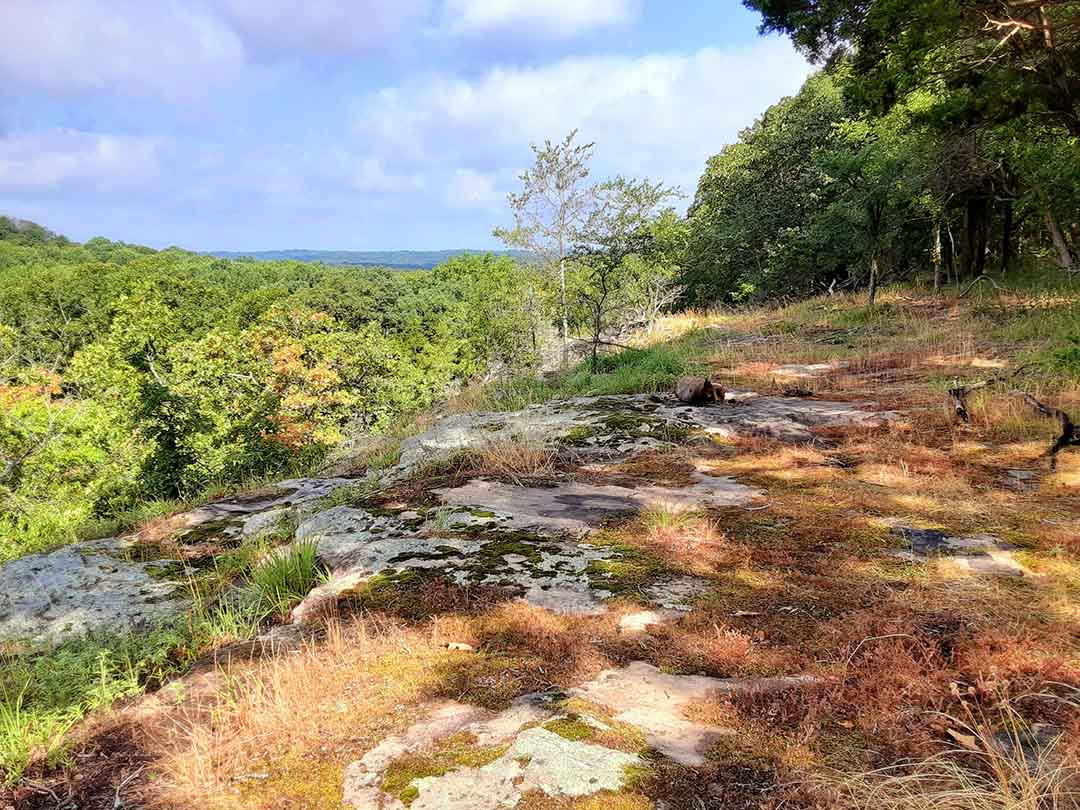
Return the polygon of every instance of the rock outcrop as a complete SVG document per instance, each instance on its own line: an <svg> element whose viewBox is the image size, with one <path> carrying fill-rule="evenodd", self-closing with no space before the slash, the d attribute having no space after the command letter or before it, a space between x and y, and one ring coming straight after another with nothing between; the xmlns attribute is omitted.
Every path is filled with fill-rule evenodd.
<svg viewBox="0 0 1080 810"><path fill-rule="evenodd" d="M764 494L735 480L694 469L686 486L663 486L643 481L605 485L582 480L560 480L544 486L514 486L482 478L436 492L446 509L384 515L324 502L333 491L357 483L347 478L287 479L268 491L216 501L157 523L153 532L168 539L169 557L178 550L178 560L149 563L133 560L132 548L145 552L152 538L138 537L77 545L0 565L0 640L31 646L47 645L88 632L142 627L186 609L186 566L250 536L299 522L298 539L313 539L333 576L296 611L297 619L311 618L321 606L376 574L438 568L458 582L506 586L531 602L565 612L595 613L608 595L589 568L616 552L580 541L604 522L646 509L688 510L739 506ZM517 412L467 414L447 417L403 443L400 463L379 475L384 485L398 482L460 450L485 448L498 441L531 441L572 451L576 459L604 466L645 451L683 442L694 436L765 434L792 441L810 441L814 427L847 424L873 424L892 417L849 403L759 396L746 392L727 394L728 406L687 406L672 398L637 395L580 398L534 406Z"/></svg>

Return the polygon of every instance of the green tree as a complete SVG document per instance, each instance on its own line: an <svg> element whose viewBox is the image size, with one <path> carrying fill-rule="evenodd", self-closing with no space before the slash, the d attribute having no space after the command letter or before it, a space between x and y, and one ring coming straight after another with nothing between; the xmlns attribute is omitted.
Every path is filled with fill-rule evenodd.
<svg viewBox="0 0 1080 810"><path fill-rule="evenodd" d="M592 369L598 369L599 349L634 323L634 316L650 303L643 296L657 291L661 274L653 272L655 256L647 256L647 249L652 239L650 228L664 200L678 195L677 190L646 180L630 180L620 177L597 187L597 204L578 236L574 257L578 278L574 291L574 320L587 330Z"/></svg>
<svg viewBox="0 0 1080 810"><path fill-rule="evenodd" d="M514 214L515 225L513 229L496 228L494 234L509 246L523 248L539 256L548 272L556 275L559 283L559 309L563 367L569 363L569 304L567 288L567 255L574 244L580 241L580 236L596 205L597 187L587 183L594 144L577 144L575 129L559 144L546 141L543 147L532 146L535 157L534 166L521 174L522 192L508 195L508 202Z"/></svg>
<svg viewBox="0 0 1080 810"><path fill-rule="evenodd" d="M763 13L762 30L788 33L797 45L816 60L828 60L849 46L853 49L859 88L864 95L885 107L935 77L944 77L951 86L964 89L983 120L1007 121L1028 110L1046 116L1074 136L1080 136L1080 2L1073 0L814 0L744 0L744 4Z"/></svg>
<svg viewBox="0 0 1080 810"><path fill-rule="evenodd" d="M867 272L868 305L874 306L880 280L883 255L893 244L908 219L918 215L914 203L922 187L925 174L921 156L926 154L924 144L913 129L906 108L898 107L885 117L864 116L838 125L839 138L832 147L819 153L817 159L832 186L837 186L831 203L820 216L832 232L849 229L855 236L855 243Z"/></svg>
<svg viewBox="0 0 1080 810"><path fill-rule="evenodd" d="M821 229L818 217L835 192L816 157L839 142L837 125L848 118L842 86L845 74L841 69L834 73L821 72L809 78L797 95L774 104L730 145L708 161L688 214L687 252L680 278L688 304L706 304L716 301L740 301L784 294L806 294L824 284L846 277L854 250L849 232Z"/></svg>

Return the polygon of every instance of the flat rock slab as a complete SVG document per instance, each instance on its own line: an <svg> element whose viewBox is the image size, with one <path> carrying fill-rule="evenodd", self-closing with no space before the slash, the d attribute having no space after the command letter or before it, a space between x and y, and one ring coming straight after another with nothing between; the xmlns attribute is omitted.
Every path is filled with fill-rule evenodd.
<svg viewBox="0 0 1080 810"><path fill-rule="evenodd" d="M813 428L854 426L867 427L877 426L899 417L897 412L869 410L871 403L840 402L792 397L768 397L749 392L729 392L723 405L696 407L671 403L661 406L656 413L672 420L681 419L707 434L730 438L742 435L761 435L792 442L806 442L814 440Z"/></svg>
<svg viewBox="0 0 1080 810"><path fill-rule="evenodd" d="M570 740L541 727L534 727L520 733L506 752L492 763L479 768L463 768L438 777L421 778L413 783L418 793L410 807L416 810L498 810L515 807L528 792L539 791L550 797L581 797L604 791L619 791L627 777L627 769L643 761L636 755L580 741Z"/></svg>
<svg viewBox="0 0 1080 810"><path fill-rule="evenodd" d="M504 744L507 749L491 762L479 767L461 767L440 775L416 778L410 785L411 807L423 810L500 810L515 807L526 793L538 791L553 797L580 797L603 791L618 791L626 779L628 767L641 764L639 756L583 741L569 740L538 725L560 716L547 695L528 695L519 699L507 710L498 714L453 702L436 707L429 719L419 722L401 734L386 739L345 770L343 796L345 804L357 810L399 810L405 806L399 797L388 794L381 788L388 771L400 757L432 750L451 735L467 735L478 748Z"/></svg>
<svg viewBox="0 0 1080 810"><path fill-rule="evenodd" d="M690 612L695 600L711 588L712 583L705 579L687 576L683 576L658 582L644 588L644 596L664 610L680 613Z"/></svg>
<svg viewBox="0 0 1080 810"><path fill-rule="evenodd" d="M683 713L689 703L715 695L758 690L775 690L813 683L811 678L799 676L757 679L720 679L702 676L689 676L668 674L645 662L634 662L625 667L604 671L596 679L573 690L571 694L603 707L612 712L614 719L631 724L643 731L650 746L675 761L685 765L700 765L705 763L705 754L721 737L731 734L730 730L690 720Z"/></svg>
<svg viewBox="0 0 1080 810"><path fill-rule="evenodd" d="M297 529L296 540L316 542L319 558L331 569L331 580L311 593L294 613L296 619L316 615L319 606L380 573L397 573L409 570L438 570L460 585L484 585L506 587L530 603L561 613L584 614L604 612L603 600L611 595L602 588L594 587L587 573L591 562L612 558L614 551L584 543L560 533L544 534L515 531L496 516L477 518L466 513L469 520L451 524L447 529L435 529L430 522L375 515L354 507L342 506L329 509L303 522Z"/></svg>
<svg viewBox="0 0 1080 810"><path fill-rule="evenodd" d="M31 648L48 647L93 631L121 631L148 627L154 622L179 613L189 605L181 583L162 577L160 571L166 563L138 563L121 559L123 547L119 541L108 540L65 547L49 553L29 555L0 566L0 641Z"/></svg>
<svg viewBox="0 0 1080 810"><path fill-rule="evenodd" d="M706 752L721 738L735 732L690 720L683 713L691 702L719 694L754 690L787 688L813 682L802 677L732 680L667 674L641 661L602 673L597 678L568 693L555 695L533 694L518 699L505 712L497 713L452 702L429 707L429 716L401 734L387 738L345 769L343 802L354 810L404 810L403 800L382 790L387 776L401 757L435 751L444 739L463 734L477 746L505 746L490 763L479 767L460 767L435 776L416 777L408 786L409 807L424 810L499 810L516 807L524 795L536 791L551 797L578 797L623 789L630 768L646 764L639 754L611 749L591 741L561 737L547 721L566 718L558 701L565 697L578 697L614 715L615 720L632 725L642 732L647 745L677 762L692 766L704 764ZM583 715L574 718L593 728L605 731L611 727L601 719Z"/></svg>
<svg viewBox="0 0 1080 810"><path fill-rule="evenodd" d="M764 434L791 441L810 441L814 427L848 425L874 425L897 416L894 412L873 412L870 403L834 402L787 397L765 397L749 392L730 392L725 404L698 407L682 405L673 396L630 395L576 398L533 406L519 411L454 415L440 420L426 432L403 441L400 463L386 474L391 479L408 475L423 465L436 462L462 450L481 450L498 442L510 440L546 443L549 447L565 443L584 450L597 451L610 458L626 457L647 448L665 445L690 430L727 436Z"/></svg>
<svg viewBox="0 0 1080 810"><path fill-rule="evenodd" d="M1007 469L1004 482L1008 486L1018 491L1023 492L1033 491L1038 488L1040 476L1039 471L1028 469Z"/></svg>
<svg viewBox="0 0 1080 810"><path fill-rule="evenodd" d="M138 537L74 544L49 553L31 555L0 565L0 641L33 648L47 646L95 632L150 628L155 623L184 611L189 606L182 562L165 560L145 564L126 559L125 551L138 541ZM348 478L306 478L282 481L270 491L217 501L169 518L155 527L156 532L171 536L181 546L198 533L211 529L215 544L265 532L300 514L340 487L356 483Z"/></svg>
<svg viewBox="0 0 1080 810"><path fill-rule="evenodd" d="M623 616L619 619L618 627L620 635L631 638L637 638L645 635L650 627L659 626L678 619L682 615L679 611L664 609L662 610L647 610L630 613Z"/></svg>
<svg viewBox="0 0 1080 810"><path fill-rule="evenodd" d="M1028 571L1013 555L1018 548L990 534L981 534L965 536L952 536L938 530L901 526L893 527L893 532L904 540L910 547L895 553L899 557L915 562L924 563L934 559L942 559L969 573L988 575L1020 577L1027 575Z"/></svg>
<svg viewBox="0 0 1080 810"><path fill-rule="evenodd" d="M683 488L671 488L651 485L632 488L607 485L601 486L577 482L564 482L551 487L525 487L484 480L473 480L460 487L433 491L447 504L482 508L507 517L509 524L521 528L539 528L583 534L597 529L604 520L652 509L683 511L714 507L742 506L763 495L761 491L741 484L728 477L714 477L696 473L697 484Z"/></svg>
<svg viewBox="0 0 1080 810"><path fill-rule="evenodd" d="M170 518L169 523L180 535L208 524L219 522L225 524L221 534L250 536L271 529L288 518L300 514L301 507L312 504L326 497L339 488L355 484L356 480L343 478L302 478L281 481L268 491L218 500Z"/></svg>

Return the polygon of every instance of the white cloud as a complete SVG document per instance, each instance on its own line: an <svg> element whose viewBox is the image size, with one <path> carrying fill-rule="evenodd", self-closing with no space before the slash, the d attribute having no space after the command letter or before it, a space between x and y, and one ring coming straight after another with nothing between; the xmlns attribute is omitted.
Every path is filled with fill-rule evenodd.
<svg viewBox="0 0 1080 810"><path fill-rule="evenodd" d="M143 187L157 178L161 170L160 159L161 142L156 139L90 133L67 129L58 129L41 132L19 133L0 140L0 193L26 193L32 195L48 195L73 190L88 193L126 192Z"/></svg>
<svg viewBox="0 0 1080 810"><path fill-rule="evenodd" d="M785 40L769 39L738 50L704 49L690 55L668 54L628 57L573 58L537 68L494 68L476 79L437 77L383 89L360 102L355 122L356 136L390 165L408 165L423 170L467 166L479 172L531 163L528 143L561 138L572 128L580 129L582 139L596 141L596 167L599 172L649 176L680 185L691 193L706 160L780 97L797 91L810 68Z"/></svg>
<svg viewBox="0 0 1080 810"><path fill-rule="evenodd" d="M641 12L641 0L445 0L444 16L451 30L460 34L482 33L495 31L516 30L531 34L567 38L595 28L624 24L636 18Z"/></svg>
<svg viewBox="0 0 1080 810"><path fill-rule="evenodd" d="M489 209L498 208L503 198L496 188L496 177L494 173L479 172L470 168L457 168L449 178L446 190L446 203L453 208L470 209L468 208Z"/></svg>
<svg viewBox="0 0 1080 810"><path fill-rule="evenodd" d="M404 35L424 24L431 12L430 0L276 0L223 0L222 13L243 39L253 53L262 58L275 58L291 54L332 55L351 55L380 51L397 46Z"/></svg>
<svg viewBox="0 0 1080 810"><path fill-rule="evenodd" d="M244 63L243 47L234 33L217 19L191 6L168 1L151 3L128 0L4 0L0 28L0 81L21 89L28 86L60 95L91 92L106 92L140 96L160 97L173 101L189 101L204 96L211 87L227 81Z"/></svg>

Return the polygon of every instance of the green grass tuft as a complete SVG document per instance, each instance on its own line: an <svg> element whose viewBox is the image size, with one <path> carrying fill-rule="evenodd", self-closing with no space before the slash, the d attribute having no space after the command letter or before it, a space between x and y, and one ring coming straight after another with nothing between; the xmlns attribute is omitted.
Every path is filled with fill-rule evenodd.
<svg viewBox="0 0 1080 810"><path fill-rule="evenodd" d="M270 554L267 559L253 569L250 576L252 590L258 597L259 602L271 613L284 614L297 604L325 577L318 563L317 546L314 541L299 541L281 550Z"/></svg>

